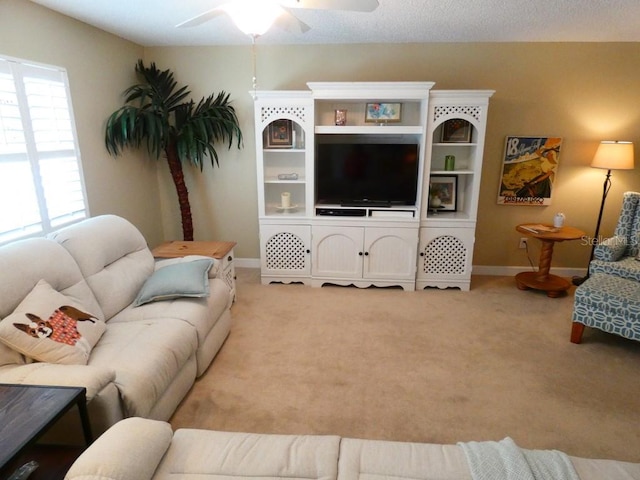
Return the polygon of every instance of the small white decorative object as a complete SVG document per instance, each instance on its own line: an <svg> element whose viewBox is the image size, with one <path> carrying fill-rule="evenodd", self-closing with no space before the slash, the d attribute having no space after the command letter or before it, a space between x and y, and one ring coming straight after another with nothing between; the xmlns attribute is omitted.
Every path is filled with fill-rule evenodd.
<svg viewBox="0 0 640 480"><path fill-rule="evenodd" d="M554 227L560 228L561 227L564 225L565 217L566 216L562 213L557 213L554 217L553 223Z"/></svg>
<svg viewBox="0 0 640 480"><path fill-rule="evenodd" d="M284 208L290 208L291 206L291 196L290 192L282 192L281 197L281 207Z"/></svg>

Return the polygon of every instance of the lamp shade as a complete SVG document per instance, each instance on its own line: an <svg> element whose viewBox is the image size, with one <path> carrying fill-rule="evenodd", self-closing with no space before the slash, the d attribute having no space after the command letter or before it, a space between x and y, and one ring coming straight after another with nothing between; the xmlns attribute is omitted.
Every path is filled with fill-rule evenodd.
<svg viewBox="0 0 640 480"><path fill-rule="evenodd" d="M632 142L620 141L602 141L598 148L591 164L591 167L612 170L628 170L634 168L634 148Z"/></svg>

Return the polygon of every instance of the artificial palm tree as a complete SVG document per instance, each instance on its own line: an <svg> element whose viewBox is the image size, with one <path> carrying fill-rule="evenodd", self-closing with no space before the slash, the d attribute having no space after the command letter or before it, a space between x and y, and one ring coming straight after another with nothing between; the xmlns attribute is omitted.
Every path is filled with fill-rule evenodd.
<svg viewBox="0 0 640 480"><path fill-rule="evenodd" d="M185 183L182 162L188 162L202 169L205 157L209 157L212 165L219 165L217 152L214 145L219 142L227 142L230 150L235 136L238 149L242 144L242 135L234 108L230 104L229 95L224 92L201 99L197 104L185 98L191 93L186 85L178 89L173 73L169 70L160 71L153 62L148 68L140 59L136 66L136 72L143 82L132 86L125 91L125 105L113 113L107 120L105 139L106 148L111 155L116 156L126 147L145 147L151 155L158 159L165 154L177 192L181 215L184 240L193 240L193 226L188 191Z"/></svg>

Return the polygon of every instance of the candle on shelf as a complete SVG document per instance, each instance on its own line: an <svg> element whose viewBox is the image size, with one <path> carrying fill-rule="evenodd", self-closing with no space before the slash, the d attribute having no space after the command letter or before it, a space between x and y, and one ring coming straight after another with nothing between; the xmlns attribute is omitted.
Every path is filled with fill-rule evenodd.
<svg viewBox="0 0 640 480"><path fill-rule="evenodd" d="M291 197L290 192L282 192L281 197L281 204L282 208L290 208L291 204Z"/></svg>

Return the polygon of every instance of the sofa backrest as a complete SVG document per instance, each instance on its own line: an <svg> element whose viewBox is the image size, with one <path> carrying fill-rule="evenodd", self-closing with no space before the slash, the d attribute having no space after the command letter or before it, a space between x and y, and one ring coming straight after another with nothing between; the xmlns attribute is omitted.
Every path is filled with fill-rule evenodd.
<svg viewBox="0 0 640 480"><path fill-rule="evenodd" d="M0 247L0 283L2 290L0 297L0 318L4 318L13 312L16 308L40 280L45 280L56 290L78 301L99 318L104 319L104 315L73 257L57 243L49 239L41 238L34 238L17 241ZM20 355L2 345L0 349L0 365L11 363L24 363Z"/></svg>
<svg viewBox="0 0 640 480"><path fill-rule="evenodd" d="M639 241L638 237L640 233L640 193L634 192L625 192L623 196L623 201L621 211L615 231L615 236L623 238L628 242L627 245L626 255L630 256L634 256L638 255L639 245Z"/></svg>
<svg viewBox="0 0 640 480"><path fill-rule="evenodd" d="M53 233L49 236L64 247L74 258L106 317L106 321L132 303L145 281L154 272L154 259L143 236L135 226L123 218L113 215L104 215L91 218Z"/></svg>

